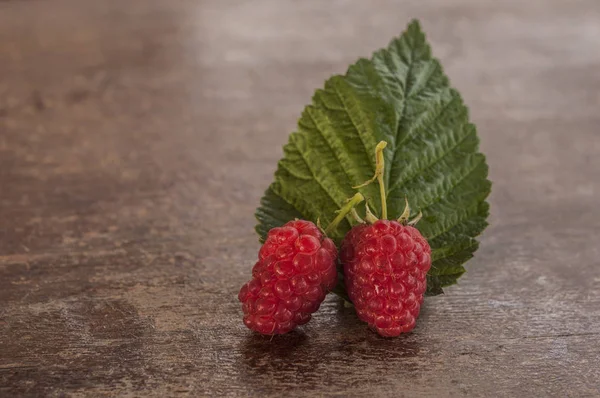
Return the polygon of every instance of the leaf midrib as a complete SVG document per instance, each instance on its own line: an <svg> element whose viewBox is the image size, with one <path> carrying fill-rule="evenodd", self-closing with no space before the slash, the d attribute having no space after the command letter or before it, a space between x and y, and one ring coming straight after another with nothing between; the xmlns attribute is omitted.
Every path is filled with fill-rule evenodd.
<svg viewBox="0 0 600 398"><path fill-rule="evenodd" d="M406 184L414 179L416 175L430 169L433 166L439 161L444 158L463 142L472 133L467 133L460 141L457 145L454 146L433 162L424 168L413 175L403 179L399 178L395 181L393 186L388 188L387 197L389 197L390 193L405 186ZM459 99L459 97L454 96L440 111L435 117L432 121L437 121L441 116L451 105L455 100ZM412 134L407 136L407 138L413 136Z"/></svg>

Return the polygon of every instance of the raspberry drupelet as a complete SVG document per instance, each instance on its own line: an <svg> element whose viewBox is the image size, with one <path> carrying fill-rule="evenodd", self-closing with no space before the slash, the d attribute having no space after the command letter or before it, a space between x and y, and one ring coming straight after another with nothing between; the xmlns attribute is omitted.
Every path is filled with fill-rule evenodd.
<svg viewBox="0 0 600 398"><path fill-rule="evenodd" d="M259 251L259 257L252 271L252 279L241 288L238 297L243 304L244 322L249 329L268 335L287 333L299 325L303 325L311 319L311 314L318 310L327 293L334 288L337 282L337 249L332 240L325 236L313 222L302 220L289 221L284 226L271 229L264 244Z"/></svg>
<svg viewBox="0 0 600 398"><path fill-rule="evenodd" d="M355 307L358 317L369 324L369 326L382 336L390 337L411 331L415 326L426 288L426 276L431 264L431 250L429 244L416 228L404 225L398 221L378 220L371 225L363 224L354 227L346 236L341 246L340 257L344 267L344 279L348 294Z"/></svg>

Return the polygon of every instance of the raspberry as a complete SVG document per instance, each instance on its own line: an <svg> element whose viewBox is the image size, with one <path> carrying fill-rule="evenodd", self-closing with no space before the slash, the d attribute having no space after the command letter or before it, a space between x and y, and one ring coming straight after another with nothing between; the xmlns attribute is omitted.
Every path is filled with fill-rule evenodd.
<svg viewBox="0 0 600 398"><path fill-rule="evenodd" d="M354 227L346 236L342 244L340 257L344 267L344 277L348 294L356 309L358 317L383 336L391 337L410 331L414 328L426 288L426 275L431 265L431 250L429 244L416 228L404 225L396 221L378 220L371 225L363 224Z"/></svg>
<svg viewBox="0 0 600 398"><path fill-rule="evenodd" d="M332 240L323 235L314 223L302 220L289 221L282 227L273 228L269 231L266 241L259 251L259 258L252 270L252 279L241 288L238 297L243 304L244 322L247 327L262 334L281 334L289 332L298 325L306 324L311 318L311 314L317 311L325 296L337 284L337 271L336 266L337 250Z"/></svg>

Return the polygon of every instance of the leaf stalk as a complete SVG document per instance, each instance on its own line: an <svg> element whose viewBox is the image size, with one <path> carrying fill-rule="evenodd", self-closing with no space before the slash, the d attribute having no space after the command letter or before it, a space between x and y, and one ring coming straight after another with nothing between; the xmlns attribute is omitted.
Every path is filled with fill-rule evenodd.
<svg viewBox="0 0 600 398"><path fill-rule="evenodd" d="M330 235L333 231L334 232L340 223L352 210L355 206L364 201L364 197L361 193L357 192L353 197L349 199L345 205L337 212L337 215L331 223L326 227L325 232L326 235Z"/></svg>

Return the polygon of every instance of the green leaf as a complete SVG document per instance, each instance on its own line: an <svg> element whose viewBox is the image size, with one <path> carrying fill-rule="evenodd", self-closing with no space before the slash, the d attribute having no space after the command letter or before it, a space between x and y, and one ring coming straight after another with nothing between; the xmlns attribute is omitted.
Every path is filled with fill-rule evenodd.
<svg viewBox="0 0 600 398"><path fill-rule="evenodd" d="M484 156L478 152L478 139L475 126L469 122L468 110L458 92L451 88L438 60L432 57L430 47L417 21L413 21L401 37L393 40L387 48L375 52L370 60L361 59L351 66L344 76L333 76L313 96L312 103L305 108L298 123L298 130L291 135L275 175L275 180L266 192L256 213L259 224L255 228L263 241L269 229L296 218L316 221L318 217L323 225L327 225L334 217L336 212L355 191L352 187L361 184L373 175L375 168L374 150L379 141L386 140L384 182L386 187L389 218L397 218L402 212L407 197L412 209L423 211L423 219L416 225L432 246L432 267L428 276L428 294L442 294L442 287L452 285L465 271L463 264L472 257L479 244L475 239L487 225L489 207L485 200L490 193L491 183L487 178L488 168ZM370 206L381 215L377 183L358 189L367 198L371 198ZM349 216L332 236L338 244L353 224Z"/></svg>

